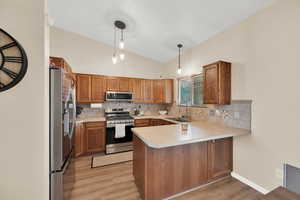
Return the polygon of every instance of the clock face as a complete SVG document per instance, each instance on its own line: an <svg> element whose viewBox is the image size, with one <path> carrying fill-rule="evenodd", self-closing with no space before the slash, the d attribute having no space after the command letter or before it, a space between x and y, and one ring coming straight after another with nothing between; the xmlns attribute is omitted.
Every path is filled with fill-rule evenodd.
<svg viewBox="0 0 300 200"><path fill-rule="evenodd" d="M11 88L20 82L25 75L27 71L27 57L25 52L21 45L11 36L7 33L4 30L0 29L0 92L7 90Z"/></svg>

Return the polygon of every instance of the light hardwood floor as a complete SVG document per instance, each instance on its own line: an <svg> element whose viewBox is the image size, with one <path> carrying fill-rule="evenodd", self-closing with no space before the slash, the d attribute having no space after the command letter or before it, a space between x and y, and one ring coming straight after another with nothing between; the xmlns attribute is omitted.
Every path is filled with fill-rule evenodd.
<svg viewBox="0 0 300 200"><path fill-rule="evenodd" d="M91 168L91 157L82 157L72 161L66 173L65 180L65 200L139 200L141 199L136 187L132 173L132 162L123 163L99 168ZM232 178L228 178L219 182L186 194L182 196L175 198L177 200L254 200L261 199L262 195L249 187Z"/></svg>

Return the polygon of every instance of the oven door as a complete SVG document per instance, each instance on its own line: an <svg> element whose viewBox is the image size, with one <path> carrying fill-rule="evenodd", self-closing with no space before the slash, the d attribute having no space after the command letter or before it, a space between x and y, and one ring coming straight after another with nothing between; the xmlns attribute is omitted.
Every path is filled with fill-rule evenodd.
<svg viewBox="0 0 300 200"><path fill-rule="evenodd" d="M132 150L132 146L133 134L131 128L135 127L133 125L129 125L125 127L125 137L121 138L115 138L115 127L107 127L106 132L106 154L117 153L121 152L130 151Z"/></svg>

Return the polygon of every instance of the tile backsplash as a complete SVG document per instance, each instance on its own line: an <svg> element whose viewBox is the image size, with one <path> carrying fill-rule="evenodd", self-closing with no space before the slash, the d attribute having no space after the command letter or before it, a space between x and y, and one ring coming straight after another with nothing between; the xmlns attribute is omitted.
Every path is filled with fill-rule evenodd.
<svg viewBox="0 0 300 200"><path fill-rule="evenodd" d="M79 106L83 107L83 111L79 117L83 117L104 116L105 109L110 108L124 108L130 110L132 113L135 108L140 108L140 110L144 112L144 115L158 115L158 110L168 110L169 115L175 116L179 116L186 115L190 116L193 121L208 121L218 123L232 127L248 129L251 129L251 108L252 100L233 100L230 105L207 105L207 107L184 107L175 105L155 104L149 104L127 103L106 102L101 104L101 108L91 108L89 103L79 104Z"/></svg>
<svg viewBox="0 0 300 200"><path fill-rule="evenodd" d="M105 109L122 108L130 110L132 113L135 108L139 108L140 110L144 112L145 115L158 115L158 111L161 110L166 110L167 108L168 107L164 104L146 104L140 103L142 104L136 103L127 103L107 102L103 102L101 108L91 108L89 103L85 103L77 104L82 107L83 107L83 109L81 115L78 117L85 117L100 116L104 116Z"/></svg>
<svg viewBox="0 0 300 200"><path fill-rule="evenodd" d="M207 105L207 107L185 107L174 105L168 107L169 114L178 116L185 115L190 116L193 121L208 121L218 123L232 127L238 128L251 129L251 108L252 100L233 100L230 105Z"/></svg>

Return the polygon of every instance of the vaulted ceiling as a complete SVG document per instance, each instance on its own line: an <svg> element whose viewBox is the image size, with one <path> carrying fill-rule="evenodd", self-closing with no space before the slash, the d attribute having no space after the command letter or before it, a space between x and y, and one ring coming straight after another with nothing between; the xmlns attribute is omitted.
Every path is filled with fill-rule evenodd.
<svg viewBox="0 0 300 200"><path fill-rule="evenodd" d="M84 0L49 0L49 12L50 16L54 21L54 26L68 31L77 33L92 39L111 45L113 45L113 22L118 19L124 21L128 27L125 33L125 49L135 53L161 62L165 62L177 55L177 43L184 43L184 49L192 47L206 40L229 27L241 21L254 14L261 9L267 7L276 0Z"/></svg>

